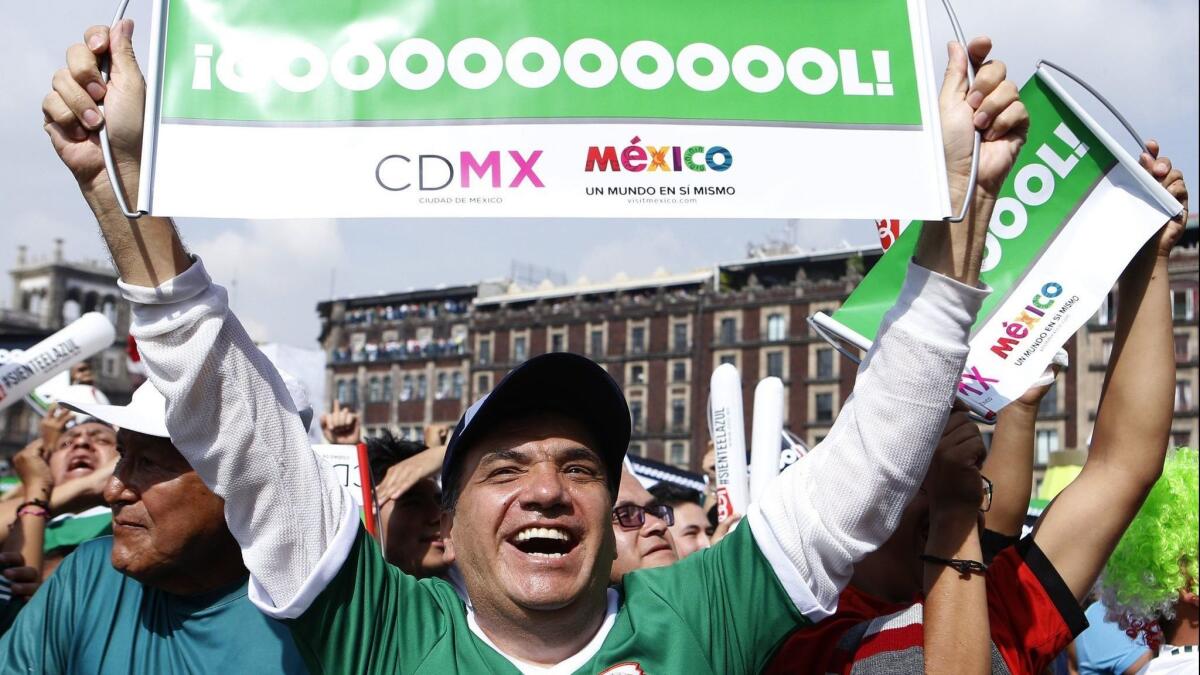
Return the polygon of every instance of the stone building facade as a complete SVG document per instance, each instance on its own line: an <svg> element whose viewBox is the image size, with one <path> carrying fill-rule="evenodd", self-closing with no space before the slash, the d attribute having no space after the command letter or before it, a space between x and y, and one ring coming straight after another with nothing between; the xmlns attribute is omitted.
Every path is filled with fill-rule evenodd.
<svg viewBox="0 0 1200 675"><path fill-rule="evenodd" d="M709 375L717 365L729 361L741 370L748 428L755 384L771 374L785 382L785 427L811 446L823 439L854 383L855 367L810 330L806 319L817 311L834 312L881 253L875 247L816 253L777 255L740 260L693 273L640 278L520 288L505 281L327 301L317 306L323 325L321 341L326 352L329 398L362 410L368 433L384 429L417 438L430 423L454 424L470 403L490 390L508 370L529 357L551 351L569 351L587 355L605 367L625 391L633 419L632 453L693 471L699 470L707 439L706 416ZM1116 288L1110 301L1066 346L1072 364L1044 400L1036 429L1036 482L1055 452L1087 447L1115 325ZM1174 254L1170 264L1178 378L1173 443L1197 445L1197 375L1198 229L1193 215L1183 245ZM983 426L984 438L990 442L991 427Z"/></svg>

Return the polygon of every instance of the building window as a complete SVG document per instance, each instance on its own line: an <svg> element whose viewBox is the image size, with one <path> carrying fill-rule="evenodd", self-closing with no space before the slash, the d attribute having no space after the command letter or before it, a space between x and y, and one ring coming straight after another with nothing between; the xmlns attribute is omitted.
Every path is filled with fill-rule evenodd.
<svg viewBox="0 0 1200 675"><path fill-rule="evenodd" d="M456 371L451 374L451 397L457 400L462 398L463 394L464 381L462 372Z"/></svg>
<svg viewBox="0 0 1200 675"><path fill-rule="evenodd" d="M786 324L784 315L779 313L772 313L767 318L767 341L781 341L786 339Z"/></svg>
<svg viewBox="0 0 1200 675"><path fill-rule="evenodd" d="M589 351L590 355L597 358L604 356L604 337L603 330L599 329L592 329L589 335Z"/></svg>
<svg viewBox="0 0 1200 675"><path fill-rule="evenodd" d="M1097 315L1097 323L1102 326L1106 326L1114 324L1116 320L1117 298L1115 291L1110 291L1102 302Z"/></svg>
<svg viewBox="0 0 1200 675"><path fill-rule="evenodd" d="M781 351L771 351L766 354L766 359L767 377L784 378L784 353Z"/></svg>
<svg viewBox="0 0 1200 675"><path fill-rule="evenodd" d="M1045 416L1054 415L1058 414L1058 406L1057 389L1056 384L1052 384L1049 389L1040 401L1038 413Z"/></svg>
<svg viewBox="0 0 1200 675"><path fill-rule="evenodd" d="M1171 289L1171 296L1172 318L1177 321L1182 320L1192 320L1194 317L1194 311L1192 299L1193 295L1192 289Z"/></svg>
<svg viewBox="0 0 1200 675"><path fill-rule="evenodd" d="M833 393L819 393L815 395L815 414L817 422L831 422L833 419Z"/></svg>
<svg viewBox="0 0 1200 675"><path fill-rule="evenodd" d="M352 378L339 381L337 385L337 396L338 402L344 406L356 407L358 402L358 387L356 379Z"/></svg>
<svg viewBox="0 0 1200 675"><path fill-rule="evenodd" d="M671 401L671 424L672 430L682 430L686 425L686 401L682 398L673 398Z"/></svg>
<svg viewBox="0 0 1200 675"><path fill-rule="evenodd" d="M410 374L405 374L402 378L401 392L399 397L401 401L407 401L412 399L414 395L414 388L413 379Z"/></svg>
<svg viewBox="0 0 1200 675"><path fill-rule="evenodd" d="M513 361L519 363L525 361L527 357L527 340L525 336L516 336L513 340Z"/></svg>
<svg viewBox="0 0 1200 675"><path fill-rule="evenodd" d="M481 396L491 390L490 381L490 377L486 374L480 374L477 378L477 388L476 395Z"/></svg>
<svg viewBox="0 0 1200 675"><path fill-rule="evenodd" d="M672 328L673 332L672 341L673 350L677 352L687 351L689 347L688 342L688 323L674 323Z"/></svg>
<svg viewBox="0 0 1200 675"><path fill-rule="evenodd" d="M435 399L440 400L446 398L449 392L448 385L448 378L446 372L441 372L436 374L436 380Z"/></svg>
<svg viewBox="0 0 1200 675"><path fill-rule="evenodd" d="M1114 345L1114 340L1111 338L1102 338L1102 353L1103 363L1106 364L1110 361Z"/></svg>
<svg viewBox="0 0 1200 675"><path fill-rule="evenodd" d="M644 353L646 349L646 328L643 326L633 326L630 331L630 353L639 354Z"/></svg>
<svg viewBox="0 0 1200 675"><path fill-rule="evenodd" d="M627 455L640 457L643 456L643 449L641 443L631 443L628 447Z"/></svg>
<svg viewBox="0 0 1200 675"><path fill-rule="evenodd" d="M1193 407L1192 394L1192 382L1189 380L1177 380L1175 394L1175 404L1174 408L1175 412L1179 413L1191 411Z"/></svg>
<svg viewBox="0 0 1200 675"><path fill-rule="evenodd" d="M736 342L737 323L735 318L729 317L720 319L719 330L719 340L721 344L732 344Z"/></svg>
<svg viewBox="0 0 1200 675"><path fill-rule="evenodd" d="M118 373L118 359L110 355L106 354L101 361L101 373L103 377L116 377Z"/></svg>
<svg viewBox="0 0 1200 675"><path fill-rule="evenodd" d="M426 399L428 391L427 376L424 374L419 374L417 378L416 397L421 400Z"/></svg>
<svg viewBox="0 0 1200 675"><path fill-rule="evenodd" d="M393 384L392 377L389 375L382 378L382 392L381 401L390 402L393 397Z"/></svg>
<svg viewBox="0 0 1200 675"><path fill-rule="evenodd" d="M685 444L681 442L672 442L669 446L668 462L678 467L686 467L688 463L687 453Z"/></svg>
<svg viewBox="0 0 1200 675"><path fill-rule="evenodd" d="M478 345L479 345L477 357L477 362L480 364L489 364L492 359L492 344L490 338L480 338Z"/></svg>
<svg viewBox="0 0 1200 675"><path fill-rule="evenodd" d="M561 352L565 351L565 335L561 333L556 333L551 336L551 352Z"/></svg>
<svg viewBox="0 0 1200 675"><path fill-rule="evenodd" d="M634 431L637 432L641 432L644 424L643 415L643 406L641 400L634 400L629 402L629 406L631 418L631 424Z"/></svg>
<svg viewBox="0 0 1200 675"><path fill-rule="evenodd" d="M735 354L724 354L720 356L718 365L730 364L736 367L737 365L737 358Z"/></svg>
<svg viewBox="0 0 1200 675"><path fill-rule="evenodd" d="M645 376L645 367L642 365L630 365L630 384L645 384L646 379Z"/></svg>
<svg viewBox="0 0 1200 675"><path fill-rule="evenodd" d="M1050 453L1060 450L1058 430L1047 430L1043 429L1036 432L1036 456L1035 463L1042 465L1048 464Z"/></svg>
<svg viewBox="0 0 1200 675"><path fill-rule="evenodd" d="M1177 362L1186 362L1190 359L1189 339L1187 334L1176 334L1174 337L1174 347L1175 357Z"/></svg>
<svg viewBox="0 0 1200 675"><path fill-rule="evenodd" d="M820 379L830 379L834 377L834 350L830 348L820 348L816 350L816 376Z"/></svg>
<svg viewBox="0 0 1200 675"><path fill-rule="evenodd" d="M672 382L685 382L687 379L687 363L684 361L675 361L672 365Z"/></svg>
<svg viewBox="0 0 1200 675"><path fill-rule="evenodd" d="M1184 430L1172 431L1171 438L1171 445L1173 448L1186 447L1190 446L1190 438L1191 436L1190 431Z"/></svg>

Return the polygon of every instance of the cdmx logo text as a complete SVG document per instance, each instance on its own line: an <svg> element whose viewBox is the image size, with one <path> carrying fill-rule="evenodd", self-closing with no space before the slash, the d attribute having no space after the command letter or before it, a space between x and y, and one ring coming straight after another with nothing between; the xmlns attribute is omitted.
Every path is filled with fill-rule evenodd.
<svg viewBox="0 0 1200 675"><path fill-rule="evenodd" d="M494 188L546 187L536 171L536 164L543 154L543 150L534 150L527 155L519 150L493 150L479 154L463 150L452 158L438 154L389 154L379 160L375 168L375 178L379 186L386 190L397 192L405 191L415 186L419 191L439 191L450 187L456 182L460 188L471 188L473 183L487 185Z"/></svg>

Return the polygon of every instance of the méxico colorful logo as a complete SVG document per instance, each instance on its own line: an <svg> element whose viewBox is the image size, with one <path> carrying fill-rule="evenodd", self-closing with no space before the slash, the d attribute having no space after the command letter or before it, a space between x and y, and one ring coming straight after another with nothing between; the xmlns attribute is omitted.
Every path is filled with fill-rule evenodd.
<svg viewBox="0 0 1200 675"><path fill-rule="evenodd" d="M1063 288L1058 282L1048 282L1031 299L1030 304L1023 308L1019 314L1008 321L1002 322L1004 332L990 348L991 352L1005 361L1016 346L1017 348L1023 340L1038 330L1038 325L1049 309L1055 305L1055 299L1063 293ZM1045 332L1039 335L1044 339Z"/></svg>
<svg viewBox="0 0 1200 675"><path fill-rule="evenodd" d="M698 144L686 147L666 145L639 145L643 139L635 135L628 146L619 149L615 146L589 146L585 162L585 172L662 172L666 173L686 171L699 172L711 171L722 172L728 170L733 164L733 153L721 145L707 146Z"/></svg>

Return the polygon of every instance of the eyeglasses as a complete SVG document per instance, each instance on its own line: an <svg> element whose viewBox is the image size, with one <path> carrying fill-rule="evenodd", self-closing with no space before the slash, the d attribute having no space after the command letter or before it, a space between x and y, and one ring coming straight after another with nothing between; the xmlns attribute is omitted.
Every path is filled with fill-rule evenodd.
<svg viewBox="0 0 1200 675"><path fill-rule="evenodd" d="M993 484L987 477L981 475L982 483L982 496L981 505L979 509L982 512L987 512L991 509L993 494Z"/></svg>
<svg viewBox="0 0 1200 675"><path fill-rule="evenodd" d="M613 521L619 524L626 529L635 529L640 528L644 525L647 512L665 522L668 527L674 525L674 514L673 507L665 504L656 503L644 507L636 504L624 504L615 508L613 512Z"/></svg>

